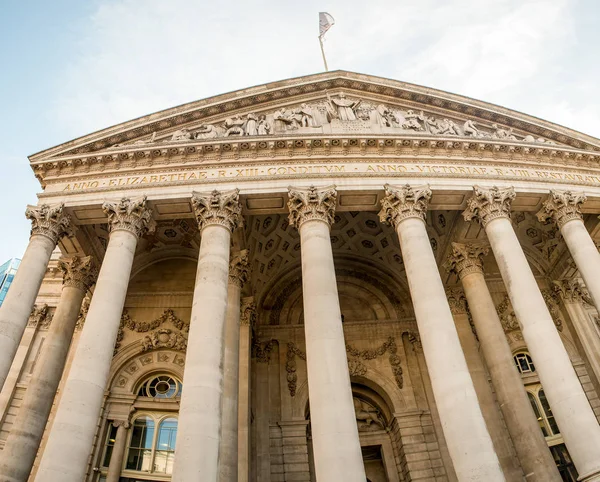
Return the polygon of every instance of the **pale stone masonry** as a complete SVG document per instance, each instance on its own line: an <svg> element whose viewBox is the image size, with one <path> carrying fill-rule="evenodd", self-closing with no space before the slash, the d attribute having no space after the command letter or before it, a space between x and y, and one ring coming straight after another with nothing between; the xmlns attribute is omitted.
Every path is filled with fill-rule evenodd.
<svg viewBox="0 0 600 482"><path fill-rule="evenodd" d="M33 228L25 255L0 312L0 482L115 482L126 480L197 482L458 482L469 481L548 482L569 481L600 482L600 276L600 140L539 119L471 99L402 82L338 70L280 81L186 104L99 131L31 156L31 166L40 183L39 204L25 210Z"/></svg>

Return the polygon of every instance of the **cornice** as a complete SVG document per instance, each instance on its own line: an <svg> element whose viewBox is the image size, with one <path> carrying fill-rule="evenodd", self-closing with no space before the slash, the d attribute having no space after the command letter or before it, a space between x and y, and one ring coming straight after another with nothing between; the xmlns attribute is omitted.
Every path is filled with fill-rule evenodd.
<svg viewBox="0 0 600 482"><path fill-rule="evenodd" d="M344 71L336 71L280 81L212 97L165 110L136 119L90 134L30 156L31 163L52 157L70 155L82 156L118 144L149 136L154 132L167 131L195 121L209 120L217 116L226 117L239 111L265 107L272 103L299 100L304 96L323 94L333 89L342 89L350 93L369 95L374 97L383 96L392 101L417 104L432 109L443 109L486 121L500 124L582 150L600 151L600 140L540 119L487 103L450 93L398 81Z"/></svg>

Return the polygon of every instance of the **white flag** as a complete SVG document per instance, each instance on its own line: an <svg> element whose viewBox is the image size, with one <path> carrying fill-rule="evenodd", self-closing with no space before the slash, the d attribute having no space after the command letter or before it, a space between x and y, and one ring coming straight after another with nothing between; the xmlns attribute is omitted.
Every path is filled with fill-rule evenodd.
<svg viewBox="0 0 600 482"><path fill-rule="evenodd" d="M326 32L333 26L335 22L333 17L329 14L325 12L319 12L319 33L320 31L319 37L323 37Z"/></svg>

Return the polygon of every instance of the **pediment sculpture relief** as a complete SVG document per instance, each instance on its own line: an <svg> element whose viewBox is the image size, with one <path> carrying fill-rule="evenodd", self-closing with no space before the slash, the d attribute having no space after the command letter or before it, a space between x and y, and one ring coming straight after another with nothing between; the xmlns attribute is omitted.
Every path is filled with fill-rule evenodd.
<svg viewBox="0 0 600 482"><path fill-rule="evenodd" d="M485 124L471 119L459 119L431 114L424 111L374 103L357 98L346 97L343 92L336 95L327 94L326 99L309 103L303 103L294 107L281 107L271 112L257 113L253 112L243 115L235 115L218 122L201 124L194 128L181 128L173 133L167 138L158 139L155 132L149 140L134 141L135 145L163 142L188 142L196 140L237 137L249 137L273 135L283 135L292 133L307 134L384 134L421 133L425 135L466 137L483 139L555 144L548 140L530 135L521 135L514 132L512 128L504 127L494 123Z"/></svg>
<svg viewBox="0 0 600 482"><path fill-rule="evenodd" d="M367 431L380 430L385 428L385 425L379 409L364 400L354 397L353 398L354 407L358 430L361 431Z"/></svg>

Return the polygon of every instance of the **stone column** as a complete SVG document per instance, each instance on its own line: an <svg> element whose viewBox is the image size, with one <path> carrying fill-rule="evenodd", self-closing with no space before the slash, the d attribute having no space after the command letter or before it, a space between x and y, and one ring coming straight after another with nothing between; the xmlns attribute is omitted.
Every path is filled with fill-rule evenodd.
<svg viewBox="0 0 600 482"><path fill-rule="evenodd" d="M229 279L227 301L227 310L225 324L223 368L224 367L222 428L219 461L219 481L224 482L238 482L238 409L240 338L241 291L243 286L249 278L249 259L247 250L243 250L233 256L229 268Z"/></svg>
<svg viewBox="0 0 600 482"><path fill-rule="evenodd" d="M483 258L488 252L488 248L480 245L452 243L452 251L446 264L448 270L457 274L461 281L486 364L488 368L496 394L497 400L504 417L505 422L527 480L534 482L561 482L561 478L532 409L522 381L514 362L512 354L494 304L486 284L483 271Z"/></svg>
<svg viewBox="0 0 600 482"><path fill-rule="evenodd" d="M561 297L568 315L572 323L588 361L592 369L596 384L600 384L600 338L592 321L584 308L584 303L593 304L588 292L576 278L570 280L564 280L555 282L555 290Z"/></svg>
<svg viewBox="0 0 600 482"><path fill-rule="evenodd" d="M228 296L228 283L231 233L243 222L238 190L228 192L192 193L192 203L201 234L201 241L192 309L184 378L177 439L177 452L174 462L172 482L217 482L219 475L219 453L222 424L222 413L224 335Z"/></svg>
<svg viewBox="0 0 600 482"><path fill-rule="evenodd" d="M110 232L109 240L85 323L81 333L60 401L36 476L36 482L81 482L85 477L89 457L97 427L113 355L114 347L125 299L138 238L148 230L148 226L152 221L152 211L146 207L146 197L133 201L126 198L118 202L104 202L103 209L108 216Z"/></svg>
<svg viewBox="0 0 600 482"><path fill-rule="evenodd" d="M10 431L4 448L0 453L0 473L4 482L23 482L27 480L34 462L46 425L57 389L59 384L84 296L95 280L97 273L90 257L82 258L74 257L69 259L59 260L58 264L63 274L63 286L59 303L51 324L50 329L39 360L36 365L19 410Z"/></svg>
<svg viewBox="0 0 600 482"><path fill-rule="evenodd" d="M408 185L401 187L386 186L380 216L381 221L394 225L398 235L421 341L447 445L459 480L505 481L504 477L482 414L461 346L434 255L430 243L425 222L426 212L431 193L428 186L412 187Z"/></svg>
<svg viewBox="0 0 600 482"><path fill-rule="evenodd" d="M551 190L548 198L543 204L542 208L537 215L540 221L545 222L552 220L556 223L569 249L571 255L584 281L596 308L600 313L600 255L596 246L584 224L580 209L580 205L586 200L585 194L581 192Z"/></svg>
<svg viewBox="0 0 600 482"><path fill-rule="evenodd" d="M36 299L52 253L55 248L60 237L65 234L70 224L70 219L63 211L63 204L52 206L44 204L37 207L28 207L25 213L26 217L31 220L32 224L30 241L5 299L0 309L0 389L3 387Z"/></svg>
<svg viewBox="0 0 600 482"><path fill-rule="evenodd" d="M252 297L242 299L240 322L239 359L239 381L238 426L238 482L249 482L250 473L250 405L251 395L250 391L251 381L251 356L252 332L256 317L256 306Z"/></svg>
<svg viewBox="0 0 600 482"><path fill-rule="evenodd" d="M600 428L558 333L510 220L510 205L515 196L514 188L496 188L486 189L475 187L473 197L469 199L464 215L466 220L477 219L484 227L524 338L532 357L549 402L566 444L576 466L582 481L600 481Z"/></svg>
<svg viewBox="0 0 600 482"><path fill-rule="evenodd" d="M364 482L366 478L357 427L347 363L347 359L330 237L330 227L333 221L337 195L334 186L318 190L311 186L308 190L290 188L288 206L290 211L289 222L300 231L304 316L310 412L315 468L317 480L326 481Z"/></svg>
<svg viewBox="0 0 600 482"><path fill-rule="evenodd" d="M109 464L106 482L119 482L126 450L128 430L130 426L129 421L122 421L114 421L113 426L117 427L117 432Z"/></svg>

